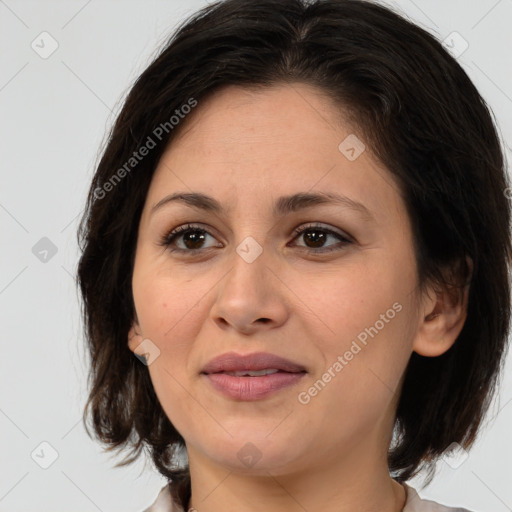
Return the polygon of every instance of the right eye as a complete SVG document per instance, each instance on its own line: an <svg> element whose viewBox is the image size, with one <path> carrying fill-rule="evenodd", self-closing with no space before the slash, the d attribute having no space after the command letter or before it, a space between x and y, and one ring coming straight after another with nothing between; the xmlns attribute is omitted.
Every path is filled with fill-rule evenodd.
<svg viewBox="0 0 512 512"><path fill-rule="evenodd" d="M204 249L203 244L208 237L215 238L210 233L203 228L191 224L188 224L178 227L165 234L160 240L159 245L169 248L173 252L175 251L183 253L194 253ZM218 244L205 248L208 249L220 246ZM177 241L181 241L182 247L177 247Z"/></svg>

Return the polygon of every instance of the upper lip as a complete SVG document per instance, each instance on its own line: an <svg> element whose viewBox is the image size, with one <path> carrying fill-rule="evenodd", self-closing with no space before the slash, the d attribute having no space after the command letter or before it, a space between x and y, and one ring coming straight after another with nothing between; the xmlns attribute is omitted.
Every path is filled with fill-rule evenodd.
<svg viewBox="0 0 512 512"><path fill-rule="evenodd" d="M238 354L234 352L230 352L219 355L208 362L203 368L201 373L211 374L212 373L240 371L255 371L267 369L275 369L292 373L305 372L305 368L299 364L284 358L268 353L254 353L243 355Z"/></svg>

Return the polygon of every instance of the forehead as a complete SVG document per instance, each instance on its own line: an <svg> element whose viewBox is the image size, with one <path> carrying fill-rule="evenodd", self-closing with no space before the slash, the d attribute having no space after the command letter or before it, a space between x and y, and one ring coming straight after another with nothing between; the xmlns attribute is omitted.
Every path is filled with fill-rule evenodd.
<svg viewBox="0 0 512 512"><path fill-rule="evenodd" d="M362 134L355 135L353 128L344 122L341 109L321 91L308 85L294 84L254 89L232 86L222 89L198 105L183 121L178 133L164 153L155 172L148 195L151 207L165 195L177 190L186 190L206 193L233 207L237 201L259 203L260 194L275 196L315 190L330 191L346 195L357 201L373 204L372 209L387 209L397 198L397 191L389 172L377 163L371 155L368 146L355 160L349 160L340 149L340 143L355 136L363 145Z"/></svg>
<svg viewBox="0 0 512 512"><path fill-rule="evenodd" d="M339 137L340 123L339 107L321 91L308 85L298 84L282 84L263 88L228 86L218 91L203 101L199 101L198 105L184 121L184 129L180 131L169 149L176 145L178 149L194 149L201 152L213 152L232 151L237 145L244 152L258 149L257 144L262 143L275 146L301 144L303 150L315 148L319 150L333 145ZM307 140L311 140L311 148L302 146Z"/></svg>

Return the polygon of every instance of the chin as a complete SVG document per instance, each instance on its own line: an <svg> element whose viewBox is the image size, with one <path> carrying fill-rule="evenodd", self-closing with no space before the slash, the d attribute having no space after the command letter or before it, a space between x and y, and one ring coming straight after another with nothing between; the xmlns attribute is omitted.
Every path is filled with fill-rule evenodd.
<svg viewBox="0 0 512 512"><path fill-rule="evenodd" d="M290 438L272 442L266 437L268 430L262 436L236 436L222 444L216 443L215 447L206 447L205 452L210 454L210 458L214 460L219 464L239 473L268 476L268 473L274 474L289 473L292 468L296 468L298 454L296 444L290 442Z"/></svg>

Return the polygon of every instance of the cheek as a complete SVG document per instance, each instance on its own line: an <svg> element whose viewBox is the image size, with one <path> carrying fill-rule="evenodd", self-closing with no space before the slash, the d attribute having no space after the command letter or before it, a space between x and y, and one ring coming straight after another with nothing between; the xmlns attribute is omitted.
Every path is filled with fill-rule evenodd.
<svg viewBox="0 0 512 512"><path fill-rule="evenodd" d="M293 291L297 298L297 309L303 309L306 314L301 315L303 320L312 326L314 322L322 331L325 340L337 350L350 343L353 337L378 322L378 331L387 330L391 323L397 324L396 320L398 305L393 310L393 304L397 303L403 306L410 300L410 292L414 287L413 275L407 269L408 262L392 261L379 256L375 253L365 258L346 259L336 266L332 265L329 269L321 269L313 273L298 275L293 278Z"/></svg>
<svg viewBox="0 0 512 512"><path fill-rule="evenodd" d="M324 406L333 403L342 403L351 410L358 409L370 411L382 410L383 399L391 399L412 351L412 343L414 336L414 324L411 320L415 316L414 293L414 268L407 254L401 259L374 258L367 265L361 261L343 265L335 272L318 273L297 280L294 290L314 315L309 315L304 327L308 337L315 340L316 347L325 365L315 377L321 381L310 393L323 394Z"/></svg>
<svg viewBox="0 0 512 512"><path fill-rule="evenodd" d="M162 268L163 269L153 268L142 270L134 269L134 276L132 284L136 311L142 331L145 337L152 339L165 351L172 347L173 352L178 352L186 346L200 328L199 315L206 295L212 286L206 278L197 279L191 278L189 274L180 276L179 269Z"/></svg>
<svg viewBox="0 0 512 512"><path fill-rule="evenodd" d="M154 342L160 350L160 354L148 368L155 393L167 416L181 435L193 428L189 421L189 411L191 406L190 373L196 369L190 367L191 359L190 355L193 348L193 340L197 338L204 320L201 310L204 303L200 300L211 286L189 278L181 281L175 272L172 277L159 273L143 275L134 273L133 291L138 318L144 336Z"/></svg>
<svg viewBox="0 0 512 512"><path fill-rule="evenodd" d="M408 317L413 311L398 301L380 309L380 303L376 301L374 310L378 315L368 313L367 320L356 322L347 311L347 321L343 321L344 315L339 315L337 335L332 337L330 341L322 340L324 367L310 379L307 385L301 388L297 407L301 416L303 428L313 432L322 425L322 436L339 441L341 445L353 443L367 436L375 428L379 428L384 418L391 422L392 402L398 398L400 392L399 385L411 353L412 334ZM323 446L316 446L316 450L321 450ZM379 318L381 310L384 320ZM312 438L311 443L317 443Z"/></svg>

